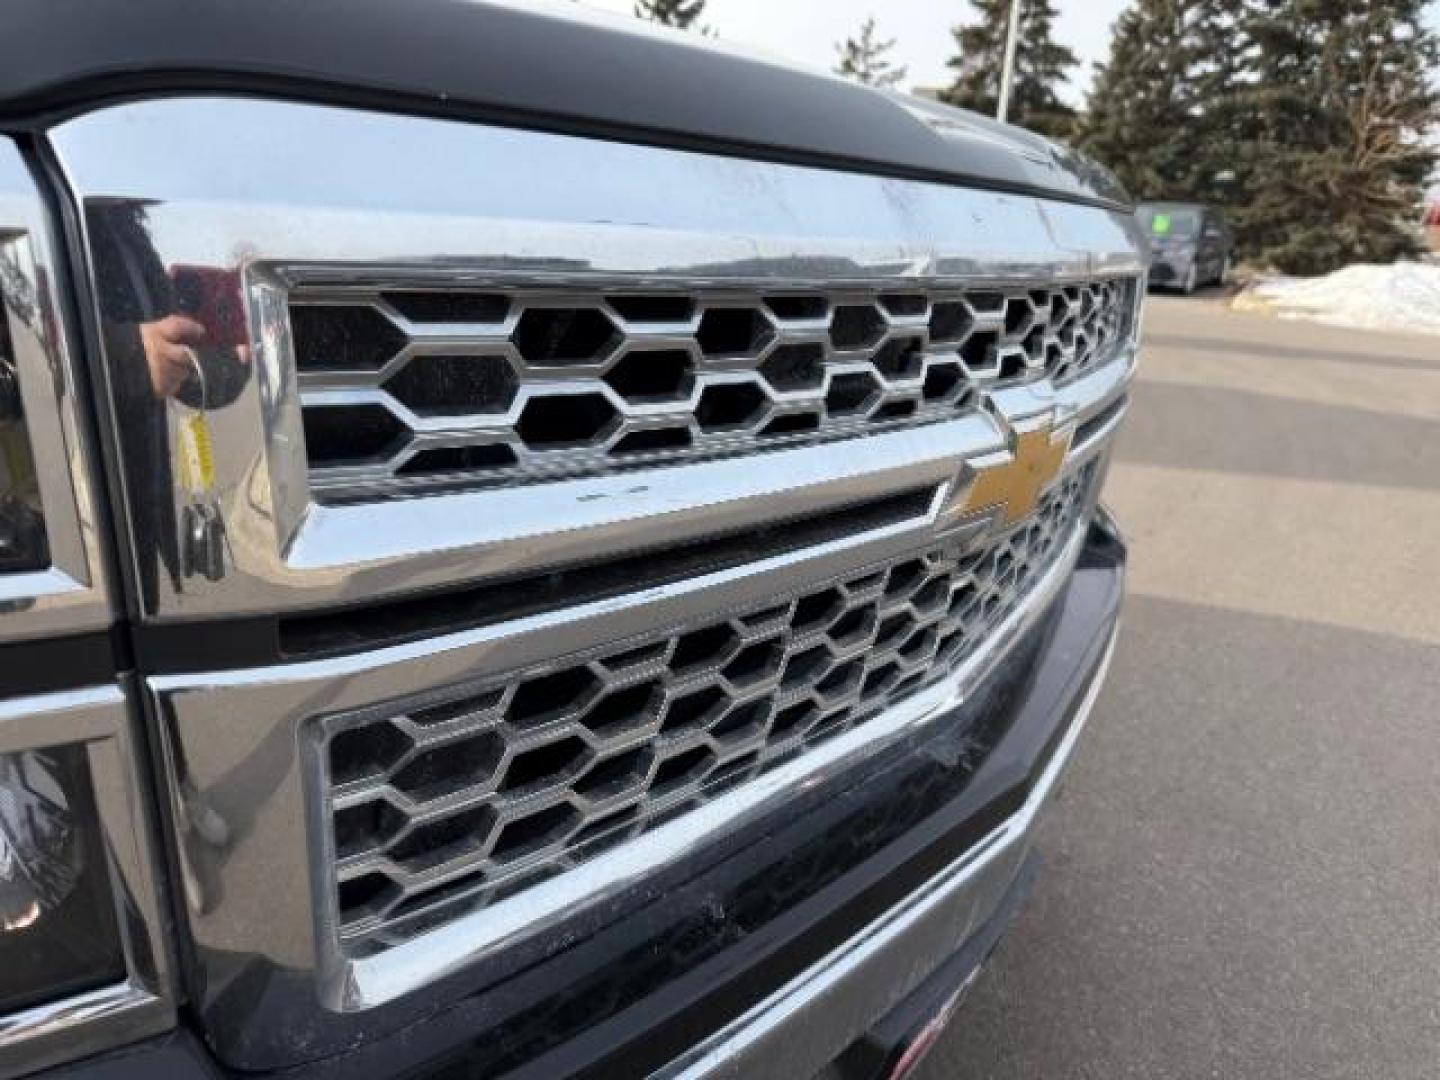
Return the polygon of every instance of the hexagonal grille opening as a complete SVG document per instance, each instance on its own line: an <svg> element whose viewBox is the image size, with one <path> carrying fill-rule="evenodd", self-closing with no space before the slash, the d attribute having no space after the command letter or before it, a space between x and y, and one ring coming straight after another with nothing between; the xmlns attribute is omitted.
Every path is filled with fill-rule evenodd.
<svg viewBox="0 0 1440 1080"><path fill-rule="evenodd" d="M812 412L791 412L777 416L764 426L759 433L764 436L801 434L818 430L821 423L820 414Z"/></svg>
<svg viewBox="0 0 1440 1080"><path fill-rule="evenodd" d="M974 318L969 308L964 302L956 300L949 300L933 304L929 324L930 341L935 344L953 344L962 341L970 328L974 323Z"/></svg>
<svg viewBox="0 0 1440 1080"><path fill-rule="evenodd" d="M906 294L888 294L881 296L880 300L882 305L891 316L910 318L924 316L928 309L928 298L923 294Z"/></svg>
<svg viewBox="0 0 1440 1080"><path fill-rule="evenodd" d="M619 439L611 449L611 453L618 455L642 453L651 453L682 448L690 445L692 437L689 431L683 428L657 428L630 432Z"/></svg>
<svg viewBox="0 0 1440 1080"><path fill-rule="evenodd" d="M599 309L535 308L525 311L520 317L513 335L515 344L525 362L536 365L564 365L597 362L610 352L619 339L619 333L607 315Z"/></svg>
<svg viewBox="0 0 1440 1080"><path fill-rule="evenodd" d="M646 747L617 754L604 760L588 771L576 785L577 792L584 798L598 800L609 798L641 783L647 778L650 765L654 758L654 751Z"/></svg>
<svg viewBox="0 0 1440 1080"><path fill-rule="evenodd" d="M698 326L697 339L703 353L712 356L753 353L771 337L770 325L758 309L721 307L707 310Z"/></svg>
<svg viewBox="0 0 1440 1080"><path fill-rule="evenodd" d="M530 726L546 722L561 714L580 709L601 686L599 678L587 668L572 668L523 682L515 692L507 714L509 722L521 726Z"/></svg>
<svg viewBox="0 0 1440 1080"><path fill-rule="evenodd" d="M581 820L581 815L573 806L561 804L511 822L503 827L492 848L492 858L501 863L516 860L527 854L543 849L546 845L564 837L574 830Z"/></svg>
<svg viewBox="0 0 1440 1080"><path fill-rule="evenodd" d="M509 298L502 294L476 293L457 291L412 290L388 292L382 298L404 317L419 323L498 323L504 320L509 310Z"/></svg>
<svg viewBox="0 0 1440 1080"><path fill-rule="evenodd" d="M293 306L289 312L296 366L301 371L378 371L405 345L407 338L398 327L372 306Z"/></svg>
<svg viewBox="0 0 1440 1080"><path fill-rule="evenodd" d="M1028 522L977 549L950 542L689 627L670 630L558 662L558 666L493 675L485 686L459 688L451 699L371 708L360 718L335 718L327 746L329 815L336 854L335 897L346 952L367 955L443 921L449 912L495 902L648 830L861 723L956 669L1028 592L1075 531L1093 484L1093 464L1057 483Z"/></svg>
<svg viewBox="0 0 1440 1080"><path fill-rule="evenodd" d="M380 460L402 447L408 439L408 431L396 416L380 405L354 405L309 409L304 416L304 433L307 456L312 463L332 467L361 465Z"/></svg>
<svg viewBox="0 0 1440 1080"><path fill-rule="evenodd" d="M823 379L824 350L820 345L812 343L778 346L760 366L760 371L772 386L781 391L800 390L819 387Z"/></svg>
<svg viewBox="0 0 1440 1080"><path fill-rule="evenodd" d="M792 294L794 295L772 295L766 298L765 303L777 318L785 320L816 320L824 318L828 314L829 303L826 297L821 295Z"/></svg>
<svg viewBox="0 0 1440 1080"><path fill-rule="evenodd" d="M684 784L698 779L713 766L715 758L714 753L707 747L700 746L691 748L662 762L654 777L654 788L657 794L662 796L672 792Z"/></svg>
<svg viewBox="0 0 1440 1080"><path fill-rule="evenodd" d="M383 724L340 732L330 742L330 772L333 782L343 784L386 770L400 759L411 746L410 740L400 730L389 724Z"/></svg>
<svg viewBox="0 0 1440 1080"><path fill-rule="evenodd" d="M831 327L831 339L835 349L848 350L871 345L878 341L883 333L885 324L883 317L875 307L868 305L846 305L837 307L833 315Z"/></svg>
<svg viewBox="0 0 1440 1080"><path fill-rule="evenodd" d="M454 860L464 858L482 849L495 821L495 812L488 807L480 807L425 825L419 826L390 848L390 857L407 870L417 872Z"/></svg>
<svg viewBox="0 0 1440 1080"><path fill-rule="evenodd" d="M735 288L597 289L591 284L447 289L417 282L413 287L297 289L290 308L290 328L299 377L311 491L321 501L365 502L434 489L538 482L690 459L759 452L778 435L795 444L859 436L867 429L938 423L977 407L977 387L997 380L1072 379L1118 356L1130 339L1138 287L1134 278L1112 278L1053 286L974 290L916 282L879 281L873 289L787 291Z"/></svg>
<svg viewBox="0 0 1440 1080"><path fill-rule="evenodd" d="M684 295L619 295L609 297L610 306L625 320L632 323L674 323L687 322L692 318L695 308L695 299Z"/></svg>
<svg viewBox="0 0 1440 1080"><path fill-rule="evenodd" d="M833 376L826 398L826 406L832 416L854 415L863 413L877 401L882 389L874 377L867 373L846 373Z"/></svg>
<svg viewBox="0 0 1440 1080"><path fill-rule="evenodd" d="M524 752L516 756L505 773L502 790L508 793L523 791L536 786L544 787L557 783L578 771L588 755L587 745L581 738L571 737Z"/></svg>
<svg viewBox="0 0 1440 1080"><path fill-rule="evenodd" d="M635 402L660 401L685 397L692 381L693 369L690 355L683 350L631 351L619 359L605 376L605 381L626 400Z"/></svg>
<svg viewBox="0 0 1440 1080"><path fill-rule="evenodd" d="M525 407L516 429L523 441L533 447L576 445L589 442L610 428L616 420L616 411L606 398L598 394L584 394L532 399Z"/></svg>
<svg viewBox="0 0 1440 1080"><path fill-rule="evenodd" d="M518 459L513 448L503 444L486 444L429 448L420 450L396 469L397 475L434 476L457 473L462 474L475 471L514 465Z"/></svg>
<svg viewBox="0 0 1440 1080"><path fill-rule="evenodd" d="M486 733L461 743L418 753L412 760L392 776L390 785L412 798L423 801L440 797L489 780L503 752L503 741L492 733Z"/></svg>
<svg viewBox="0 0 1440 1080"><path fill-rule="evenodd" d="M696 413L698 424L702 430L707 431L741 426L754 419L763 411L767 398L762 389L754 384L722 384L709 387L702 393Z"/></svg>
<svg viewBox="0 0 1440 1080"><path fill-rule="evenodd" d="M503 356L426 355L412 357L405 367L385 384L385 389L394 397L420 415L459 415L505 411L514 399L518 383L513 367Z"/></svg>
<svg viewBox="0 0 1440 1080"><path fill-rule="evenodd" d="M387 802L374 801L336 811L333 819L335 846L340 858L377 847L398 834L408 821L405 815Z"/></svg>

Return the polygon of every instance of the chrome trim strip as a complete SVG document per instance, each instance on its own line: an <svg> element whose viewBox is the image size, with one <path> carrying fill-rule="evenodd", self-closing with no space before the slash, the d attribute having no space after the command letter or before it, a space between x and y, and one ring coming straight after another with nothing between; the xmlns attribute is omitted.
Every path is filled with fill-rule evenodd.
<svg viewBox="0 0 1440 1080"><path fill-rule="evenodd" d="M1133 379L1138 362L1138 349L1132 348L1114 361L1056 389L1055 394L1056 405L1062 414L1071 416L1080 424L1103 412L1118 398L1126 393Z"/></svg>
<svg viewBox="0 0 1440 1080"><path fill-rule="evenodd" d="M923 981L936 964L961 945L974 927L982 923L1023 860L1036 822L1052 795L1103 686L1119 632L1117 623L1063 738L1020 810L947 868L852 939L675 1062L651 1075L658 1080L718 1080L725 1078L792 1080L824 1066Z"/></svg>
<svg viewBox="0 0 1440 1080"><path fill-rule="evenodd" d="M436 546L425 570L410 572L415 584L443 584L465 574L479 576L514 569L520 547L526 568L570 562L607 543L611 549L677 544L775 518L777 507L789 518L954 479L961 456L1004 449L1005 433L992 417L974 414L951 421L876 435L843 445L823 444L735 460L716 460L647 471L580 479L544 486L492 490L360 507L315 506L292 545L290 565L310 569L366 565L353 579L360 588L415 553L415 536L449 539L457 518L465 523L465 546L448 553ZM408 518L408 529L376 527L382 520Z"/></svg>
<svg viewBox="0 0 1440 1080"><path fill-rule="evenodd" d="M111 1049L161 1032L173 1024L173 1010L158 997L127 982L97 989L0 1018L0 1076L18 1076Z"/></svg>
<svg viewBox="0 0 1440 1080"><path fill-rule="evenodd" d="M1077 467L1107 451L1115 435L1129 411L1129 403L1127 399L1119 402L1113 414L1106 419L1101 426L1086 434L1085 439L1071 447L1067 464Z"/></svg>
<svg viewBox="0 0 1440 1080"><path fill-rule="evenodd" d="M663 473L666 480L704 476L702 488L673 487L654 497L659 470L618 473L593 481L537 485L500 492L432 496L388 504L323 508L310 495L301 446L300 383L294 370L286 304L295 266L337 287L437 280L450 287L485 281L606 281L635 289L876 286L1021 284L1037 286L1143 272L1142 238L1128 214L1036 198L511 129L242 98L173 98L116 105L63 122L48 135L80 205L95 297L123 296L140 265L158 279L179 269L198 271L248 316L249 349L229 401L207 408L215 450L215 502L226 520L227 556L213 576L176 569L176 506L147 493L147 480L168 467L136 433L154 428L157 408L179 422L186 410L124 389L133 374L117 354L105 360L129 492L127 507L146 619L178 619L286 611L395 595L496 571L547 568L554 559L603 557L684 520L697 533L714 517L742 518L740 499L762 481L819 504L821 475L809 474L802 493L790 474L815 459L796 451L711 463L700 473ZM975 447L954 446L957 454L984 453L990 432L981 426ZM122 324L136 316L100 310L100 325ZM838 494L854 478L854 465L836 468ZM173 301L158 296L147 318L165 315ZM753 521L768 515L763 498L743 512ZM840 460L859 452L850 441L829 449ZM570 518L579 512L598 527L583 531ZM1078 397L1086 378L1061 392Z"/></svg>
<svg viewBox="0 0 1440 1080"><path fill-rule="evenodd" d="M96 807L110 858L110 875L128 974L126 981L0 1017L0 1076L20 1075L162 1032L174 1024L168 933L162 920L151 829L142 794L146 787L131 725L135 723L123 693L112 686L0 701L0 753L47 746L86 743Z"/></svg>
<svg viewBox="0 0 1440 1080"><path fill-rule="evenodd" d="M55 250L45 209L31 175L13 142L0 136L0 318L7 319L43 509L52 566L29 572L0 574L0 642L102 628L110 621L100 550L96 510L87 463L91 460L77 413L75 368L68 348L55 277Z"/></svg>

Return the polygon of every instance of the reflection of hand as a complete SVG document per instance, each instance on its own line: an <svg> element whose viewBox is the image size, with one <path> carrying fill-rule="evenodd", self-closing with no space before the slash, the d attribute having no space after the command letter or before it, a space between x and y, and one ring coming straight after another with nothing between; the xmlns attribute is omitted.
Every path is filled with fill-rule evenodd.
<svg viewBox="0 0 1440 1080"><path fill-rule="evenodd" d="M205 337L205 328L195 320L179 315L172 315L162 319L140 324L139 328L153 391L156 397L162 399L176 395L195 369L191 347L199 344Z"/></svg>

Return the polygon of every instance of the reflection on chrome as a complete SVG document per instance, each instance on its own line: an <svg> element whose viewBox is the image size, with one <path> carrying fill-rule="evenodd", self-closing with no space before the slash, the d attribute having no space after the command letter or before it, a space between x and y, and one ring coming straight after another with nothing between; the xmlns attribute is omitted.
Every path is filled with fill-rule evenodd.
<svg viewBox="0 0 1440 1080"><path fill-rule="evenodd" d="M81 857L67 795L44 751L30 751L0 756L0 923L5 931L21 931L35 923L43 911L56 909L72 892L81 869Z"/></svg>
<svg viewBox="0 0 1440 1080"><path fill-rule="evenodd" d="M0 137L0 642L100 628L109 621L91 491L87 440L77 420L71 359L57 330L62 325L51 268L54 264L41 200L28 167L12 143Z"/></svg>

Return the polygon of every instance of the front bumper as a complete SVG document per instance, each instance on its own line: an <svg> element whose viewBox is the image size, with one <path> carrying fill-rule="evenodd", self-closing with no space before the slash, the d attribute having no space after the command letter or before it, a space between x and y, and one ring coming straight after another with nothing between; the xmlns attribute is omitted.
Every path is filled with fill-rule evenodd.
<svg viewBox="0 0 1440 1080"><path fill-rule="evenodd" d="M437 1077L522 1076L808 1077L836 1059L851 1060L866 1036L958 955L972 968L986 955L1019 890L1037 819L1051 799L1101 685L1118 623L1125 559L1123 543L1103 510L1089 529L1077 568L1044 617L1011 650L979 690L955 710L956 740L939 729L877 758L862 781L813 806L798 792L792 820L756 836L738 836L735 855L589 940L537 965L510 988L525 1006L488 994L461 1001L396 1035L282 1075L292 1077L428 1075ZM213 1077L220 1071L196 1040L170 1037L49 1075L100 1078L146 1075ZM762 920L757 913L770 907L782 913Z"/></svg>
<svg viewBox="0 0 1440 1080"><path fill-rule="evenodd" d="M1059 739L1020 809L918 891L741 1018L659 1074L691 1080L729 1078L791 1078L805 1075L838 1057L916 989L942 961L963 950L1001 910L1028 857L1037 820L1050 801L1104 681L1118 625L1114 622L1097 642L1102 649L1077 688L1080 695L1059 712Z"/></svg>
<svg viewBox="0 0 1440 1080"><path fill-rule="evenodd" d="M1193 255L1179 254L1153 254L1148 270L1148 284L1152 286L1172 286L1177 285L1184 280L1194 261Z"/></svg>

